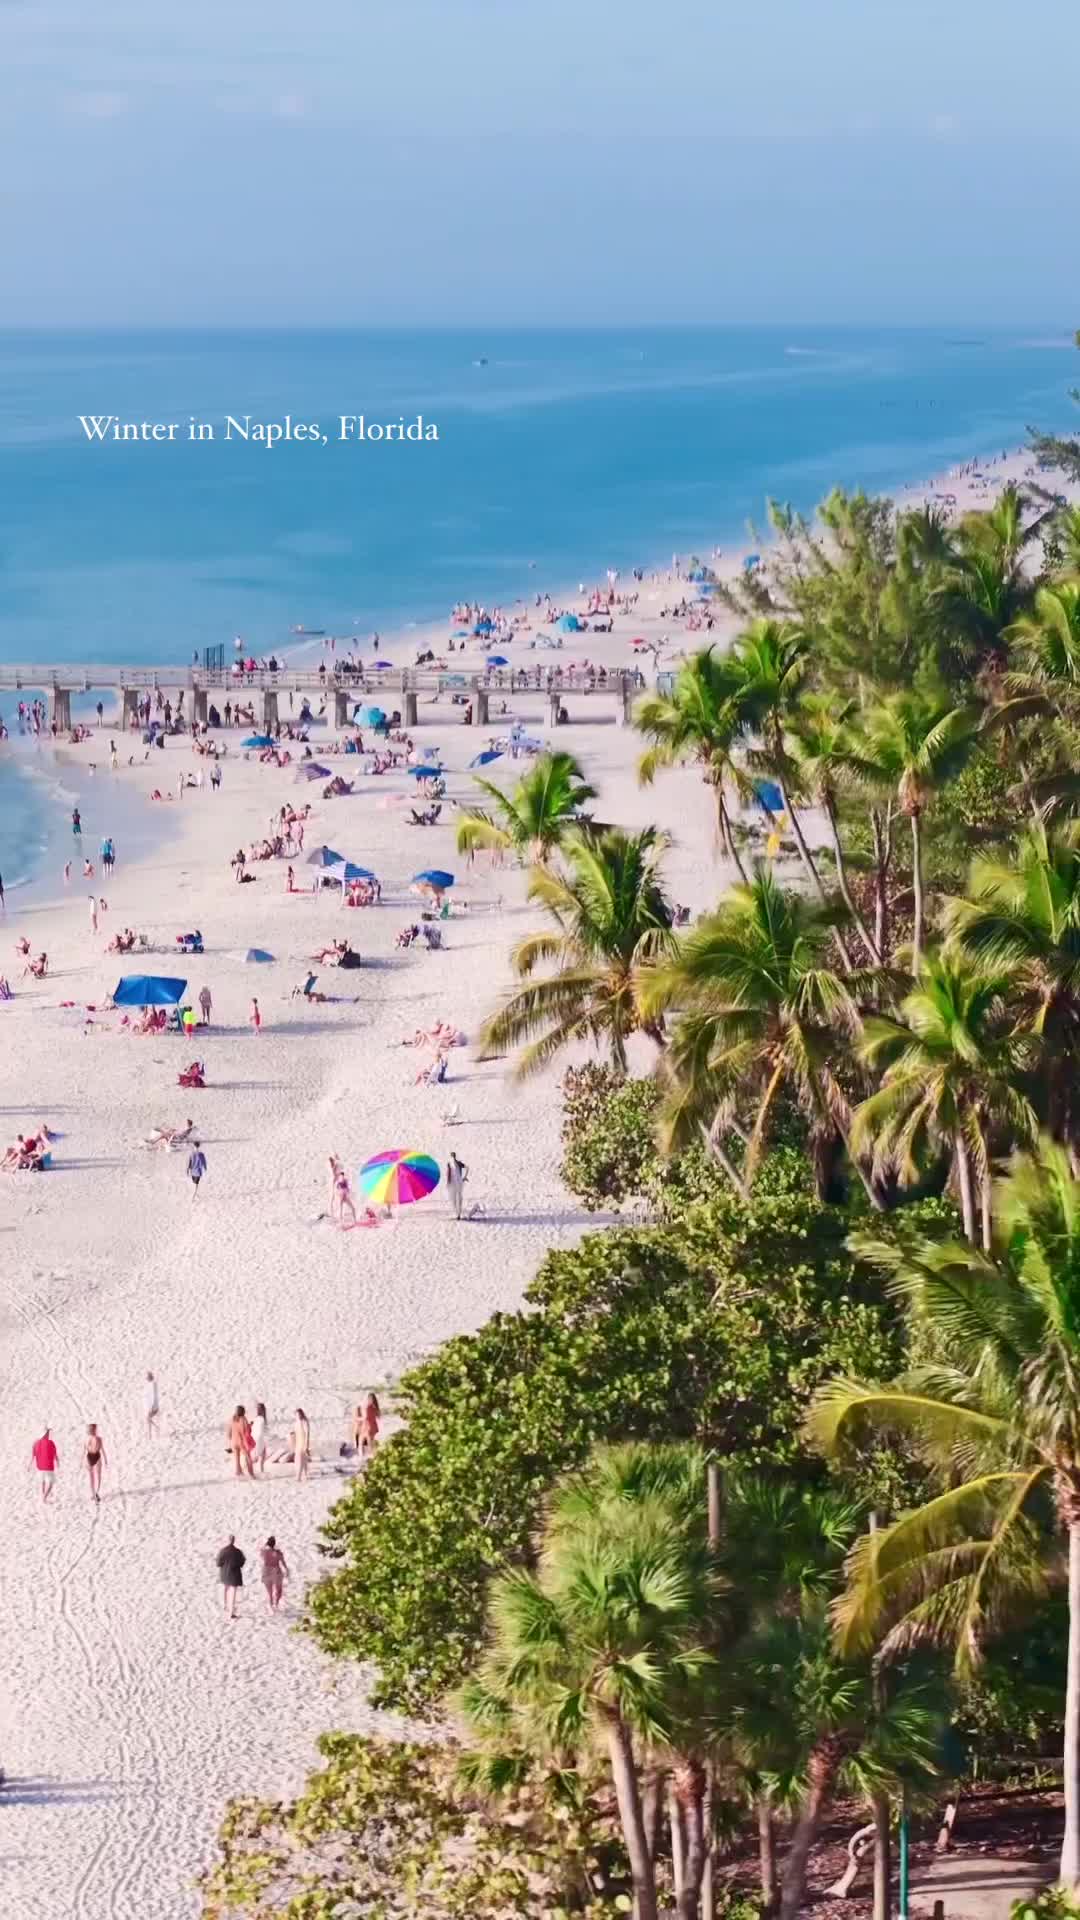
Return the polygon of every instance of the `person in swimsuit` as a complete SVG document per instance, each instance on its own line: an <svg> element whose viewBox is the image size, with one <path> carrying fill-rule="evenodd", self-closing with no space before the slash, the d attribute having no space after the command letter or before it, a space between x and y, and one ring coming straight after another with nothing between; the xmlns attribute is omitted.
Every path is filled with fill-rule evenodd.
<svg viewBox="0 0 1080 1920"><path fill-rule="evenodd" d="M143 1388L143 1410L146 1426L147 1438L153 1440L160 1411L158 1387L153 1371L147 1370Z"/></svg>
<svg viewBox="0 0 1080 1920"><path fill-rule="evenodd" d="M252 1426L253 1451L251 1457L254 1466L258 1467L260 1474L265 1475L268 1443L268 1421L265 1404L258 1401Z"/></svg>
<svg viewBox="0 0 1080 1920"><path fill-rule="evenodd" d="M365 1404L363 1414L360 1450L361 1457L366 1458L373 1454L378 1443L380 1420L380 1407L375 1392L369 1392Z"/></svg>
<svg viewBox="0 0 1080 1920"><path fill-rule="evenodd" d="M295 1413L295 1424L291 1435L295 1470L297 1481L307 1479L310 1462L310 1449L311 1445L310 1426L308 1419L302 1408L296 1408Z"/></svg>
<svg viewBox="0 0 1080 1920"><path fill-rule="evenodd" d="M242 1477L246 1473L248 1477L254 1478L252 1462L253 1440L251 1427L247 1419L243 1404L236 1407L227 1427L227 1450L234 1456L234 1469L236 1477Z"/></svg>
<svg viewBox="0 0 1080 1920"><path fill-rule="evenodd" d="M340 1162L334 1162L334 1199L332 1203L332 1214L335 1210L343 1229L346 1225L346 1214L348 1214L348 1224L356 1226L356 1211L349 1180Z"/></svg>
<svg viewBox="0 0 1080 1920"><path fill-rule="evenodd" d="M103 1438L99 1433L96 1423L91 1422L88 1427L84 1451L89 1480L91 1497L94 1503L100 1503L100 1492L102 1469L108 1463Z"/></svg>
<svg viewBox="0 0 1080 1920"><path fill-rule="evenodd" d="M275 1535L270 1535L261 1551L262 1571L262 1581L267 1594L268 1609L273 1613L278 1610L282 1596L284 1580L288 1577L288 1569L283 1552L277 1547Z"/></svg>

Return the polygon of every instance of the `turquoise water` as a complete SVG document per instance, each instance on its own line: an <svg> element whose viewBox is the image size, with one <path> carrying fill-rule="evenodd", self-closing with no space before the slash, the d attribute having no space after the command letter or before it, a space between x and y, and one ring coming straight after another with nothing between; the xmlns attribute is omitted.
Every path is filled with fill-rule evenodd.
<svg viewBox="0 0 1080 1920"><path fill-rule="evenodd" d="M0 334L0 659L187 663L195 650L243 636L257 652L283 646L295 624L363 634L442 614L461 596L498 601L718 543L736 543L770 494L808 509L836 482L881 490L1019 442L1029 424L1066 425L1076 357L1068 339L1044 332L857 332L775 328L553 332ZM80 413L179 424L179 438L159 443L88 442ZM275 445L221 438L226 416L319 423L322 439ZM437 442L337 440L339 415L436 423ZM9 868L14 800L0 790L0 871ZM192 415L219 428L213 443L185 438Z"/></svg>

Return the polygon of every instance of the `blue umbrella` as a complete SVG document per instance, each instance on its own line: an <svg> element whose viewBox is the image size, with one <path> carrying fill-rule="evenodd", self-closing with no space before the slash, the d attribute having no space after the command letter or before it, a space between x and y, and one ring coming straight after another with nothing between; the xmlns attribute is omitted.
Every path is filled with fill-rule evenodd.
<svg viewBox="0 0 1080 1920"><path fill-rule="evenodd" d="M450 637L454 639L461 639L469 637L466 629L456 629L451 633Z"/></svg>
<svg viewBox="0 0 1080 1920"><path fill-rule="evenodd" d="M419 766L415 766L407 770L409 776L415 779L422 779L433 778L444 773L445 769L441 765L428 763Z"/></svg>
<svg viewBox="0 0 1080 1920"><path fill-rule="evenodd" d="M782 792L777 784L765 780L759 780L754 783L754 789L755 797L764 810L774 814L783 812L784 803Z"/></svg>
<svg viewBox="0 0 1080 1920"><path fill-rule="evenodd" d="M187 983L185 979L138 975L121 977L113 994L114 1004L121 1006L166 1006L178 1004L186 991Z"/></svg>
<svg viewBox="0 0 1080 1920"><path fill-rule="evenodd" d="M503 757L502 751L494 749L486 749L476 756L468 763L470 770L485 766Z"/></svg>
<svg viewBox="0 0 1080 1920"><path fill-rule="evenodd" d="M261 749L273 747L275 743L274 738L266 734L254 734L241 743L245 749Z"/></svg>
<svg viewBox="0 0 1080 1920"><path fill-rule="evenodd" d="M331 770L317 762L304 762L300 770L301 776L309 780L316 779L325 779L331 777Z"/></svg>
<svg viewBox="0 0 1080 1920"><path fill-rule="evenodd" d="M363 726L378 727L385 721L386 715L382 709L375 707L365 707L354 714L354 720Z"/></svg>
<svg viewBox="0 0 1080 1920"><path fill-rule="evenodd" d="M393 663L386 660L377 660L372 664L376 670L390 669Z"/></svg>
<svg viewBox="0 0 1080 1920"><path fill-rule="evenodd" d="M338 865L344 860L344 856L324 844L306 855L306 864L323 868L328 868Z"/></svg>
<svg viewBox="0 0 1080 1920"><path fill-rule="evenodd" d="M441 870L426 870L414 876L412 884L426 884L441 892L454 885L454 875Z"/></svg>
<svg viewBox="0 0 1080 1920"><path fill-rule="evenodd" d="M343 859L333 864L329 870L335 879L348 883L353 881L364 880L374 881L377 877L373 872L349 861Z"/></svg>
<svg viewBox="0 0 1080 1920"><path fill-rule="evenodd" d="M501 667L509 664L508 657L500 655L492 655L487 657L486 664L490 667Z"/></svg>
<svg viewBox="0 0 1080 1920"><path fill-rule="evenodd" d="M581 624L575 614L567 613L560 617L556 623L560 630L568 632L575 632L580 630Z"/></svg>

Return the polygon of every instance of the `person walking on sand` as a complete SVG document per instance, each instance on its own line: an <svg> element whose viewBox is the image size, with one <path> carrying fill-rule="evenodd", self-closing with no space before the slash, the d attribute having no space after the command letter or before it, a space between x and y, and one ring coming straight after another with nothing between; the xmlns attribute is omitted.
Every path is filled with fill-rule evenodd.
<svg viewBox="0 0 1080 1920"><path fill-rule="evenodd" d="M210 775L212 789L216 792L220 789L222 782L222 772L219 764L216 760Z"/></svg>
<svg viewBox="0 0 1080 1920"><path fill-rule="evenodd" d="M89 898L89 912L91 933L95 935L98 931L98 909L96 897L92 895Z"/></svg>
<svg viewBox="0 0 1080 1920"><path fill-rule="evenodd" d="M82 826L81 819L81 813L77 806L72 809L71 818L73 836L77 839L81 839Z"/></svg>
<svg viewBox="0 0 1080 1920"><path fill-rule="evenodd" d="M71 873L71 862L67 861L64 865L63 872L63 881L65 886L70 883Z"/></svg>
<svg viewBox="0 0 1080 1920"><path fill-rule="evenodd" d="M2 873L0 873L0 910L6 911L6 901L5 897Z"/></svg>
<svg viewBox="0 0 1080 1920"><path fill-rule="evenodd" d="M467 1168L456 1153L451 1154L446 1170L446 1179L455 1218L460 1221L462 1217L464 1184L469 1177Z"/></svg>
<svg viewBox="0 0 1080 1920"><path fill-rule="evenodd" d="M102 1470L108 1463L103 1438L99 1433L96 1423L91 1422L88 1427L84 1450L84 1456L88 1472L91 1498L95 1504L99 1504Z"/></svg>
<svg viewBox="0 0 1080 1920"><path fill-rule="evenodd" d="M378 1443L381 1411L377 1397L373 1391L368 1393L364 1406L361 1431L360 1454L363 1459L373 1455Z"/></svg>
<svg viewBox="0 0 1080 1920"><path fill-rule="evenodd" d="M198 997L201 1014L201 1024L208 1027L211 1021L212 1005L212 996L209 987L205 985L200 989Z"/></svg>
<svg viewBox="0 0 1080 1920"><path fill-rule="evenodd" d="M156 1433L160 1410L158 1384L152 1370L147 1370L143 1387L143 1411L148 1439L153 1440Z"/></svg>
<svg viewBox="0 0 1080 1920"><path fill-rule="evenodd" d="M296 1480L300 1481L308 1478L311 1446L310 1423L302 1408L296 1408L295 1413L295 1422L291 1437Z"/></svg>
<svg viewBox="0 0 1080 1920"><path fill-rule="evenodd" d="M223 1591L224 1611L226 1619L236 1620L237 1598L243 1587L243 1568L246 1562L246 1556L236 1544L234 1535L230 1534L226 1543L217 1556L216 1562Z"/></svg>
<svg viewBox="0 0 1080 1920"><path fill-rule="evenodd" d="M43 1504L51 1499L53 1489L55 1472L59 1464L59 1455L49 1427L46 1426L40 1438L32 1444L31 1461L38 1474Z"/></svg>
<svg viewBox="0 0 1080 1920"><path fill-rule="evenodd" d="M193 1188L193 1199L197 1197L201 1180L207 1171L207 1159L199 1141L195 1140L187 1164L187 1172Z"/></svg>
<svg viewBox="0 0 1080 1920"><path fill-rule="evenodd" d="M260 1475L265 1476L268 1446L268 1421L265 1403L259 1400L256 1404L255 1416L252 1425L252 1435L253 1447L251 1456L254 1467L258 1468Z"/></svg>
<svg viewBox="0 0 1080 1920"><path fill-rule="evenodd" d="M228 1424L227 1431L227 1450L233 1454L235 1477L243 1477L245 1473L250 1478L254 1478L252 1459L254 1444L251 1427L243 1404L238 1404Z"/></svg>
<svg viewBox="0 0 1080 1920"><path fill-rule="evenodd" d="M288 1577L288 1569L283 1552L278 1548L275 1535L270 1535L261 1551L262 1571L262 1581L267 1594L268 1609L273 1613L277 1613L282 1596L284 1580Z"/></svg>
<svg viewBox="0 0 1080 1920"><path fill-rule="evenodd" d="M260 1031L262 1023L262 1018L257 998L253 998L251 1004L251 1009L249 1017L250 1024L253 1030L256 1034Z"/></svg>

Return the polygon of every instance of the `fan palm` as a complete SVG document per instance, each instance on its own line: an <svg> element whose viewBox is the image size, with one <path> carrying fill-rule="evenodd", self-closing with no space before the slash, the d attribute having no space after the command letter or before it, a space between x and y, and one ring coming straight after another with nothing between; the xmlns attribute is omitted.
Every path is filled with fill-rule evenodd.
<svg viewBox="0 0 1080 1920"><path fill-rule="evenodd" d="M477 777L476 784L487 798L491 810L462 809L457 820L457 846L460 853L483 849L515 853L523 861L545 863L571 826L577 823L583 806L596 797L596 790L586 782L580 765L569 752L549 752L538 757L509 795L491 782Z"/></svg>
<svg viewBox="0 0 1080 1920"><path fill-rule="evenodd" d="M857 1152L871 1147L877 1165L896 1168L904 1178L916 1178L921 1150L946 1146L951 1154L961 1201L964 1230L969 1240L976 1239L974 1184L981 1192L983 1243L989 1242L991 1159L996 1130L1012 1142L1030 1143L1037 1135L1037 1116L1018 1083L1031 1054L1031 1042L1018 1033L1005 1005L1011 976L989 972L959 952L945 950L923 956L915 985L902 1002L897 1019L874 1014L865 1020L855 1053L867 1066L884 1073L878 1090L858 1107L851 1120L851 1147Z"/></svg>
<svg viewBox="0 0 1080 1920"><path fill-rule="evenodd" d="M705 1862L705 1769L701 1744L707 1737L709 1688L716 1661L709 1649L723 1586L700 1518L691 1522L686 1498L695 1476L679 1457L695 1450L637 1447L600 1451L580 1474L553 1494L541 1539L536 1573L506 1573L495 1581L491 1595L492 1642L488 1655L461 1700L476 1732L500 1743L515 1741L573 1755L598 1746L607 1753L629 1860L638 1920L657 1920L655 1871L643 1813L639 1770L645 1755L660 1750L672 1756L674 1789L686 1824L678 1907L679 1920L695 1920ZM697 1469L698 1514L704 1513L704 1468Z"/></svg>
<svg viewBox="0 0 1080 1920"><path fill-rule="evenodd" d="M671 694L644 694L634 708L634 724L651 744L639 761L639 777L643 785L651 784L660 769L684 763L697 763L707 784L713 788L719 842L743 881L748 877L734 838L726 790L746 791L748 784L733 755L745 732L745 723L733 700L733 686L727 660L710 647L692 656L678 671Z"/></svg>
<svg viewBox="0 0 1080 1920"><path fill-rule="evenodd" d="M851 763L853 771L867 784L881 793L893 793L911 828L914 901L913 972L917 974L922 947L925 912L921 822L936 790L959 771L973 747L978 715L974 708L954 705L949 697L905 692L887 697L868 712Z"/></svg>
<svg viewBox="0 0 1080 1920"><path fill-rule="evenodd" d="M1059 1873L1069 1889L1080 1889L1080 1189L1064 1150L1045 1140L1034 1154L1019 1156L996 1195L994 1240L988 1255L963 1242L937 1242L918 1236L891 1246L857 1235L852 1244L890 1273L919 1333L938 1359L888 1386L836 1380L820 1393L810 1418L810 1434L828 1452L872 1429L907 1429L942 1470L944 1489L920 1508L863 1540L851 1555L848 1589L836 1613L842 1651L881 1645L886 1656L924 1640L952 1644L961 1669L976 1663L983 1641L1017 1612L1039 1604L1055 1569L1054 1534L1067 1540L1069 1637L1064 1723L1065 1831Z"/></svg>
<svg viewBox="0 0 1080 1920"><path fill-rule="evenodd" d="M596 834L576 829L568 832L561 849L563 865L558 871L534 867L528 897L545 909L554 923L553 929L524 936L510 955L515 972L525 983L485 1023L480 1046L488 1053L504 1052L526 1042L516 1068L520 1078L546 1065L563 1047L582 1041L606 1045L615 1066L625 1069L627 1039L639 1026L662 1046L662 1027L655 1017L641 1015L639 991L647 965L667 953L671 943L672 912L661 882L659 865L669 841L653 827L634 835L612 828ZM537 980L531 977L544 962L553 969Z"/></svg>
<svg viewBox="0 0 1080 1920"><path fill-rule="evenodd" d="M1034 1093L1044 1126L1074 1152L1080 1147L1080 825L1054 831L1038 825L1021 839L1011 861L978 857L972 864L967 899L949 902L944 922L964 950L992 969L1011 970L1010 1000L1042 1047Z"/></svg>
<svg viewBox="0 0 1080 1920"><path fill-rule="evenodd" d="M844 1030L855 1031L858 979L837 974L828 964L828 948L837 913L782 887L762 868L749 885L731 888L715 913L702 919L680 940L672 957L655 965L643 979L640 1001L650 1015L674 1009L678 1016L663 1066L668 1089L661 1111L661 1139L666 1152L685 1145L702 1131L739 1192L747 1193L782 1089L792 1093L808 1118L815 1143L821 1148L837 1133L847 1139L850 1108L835 1069ZM741 1176L735 1171L722 1146L723 1134L741 1114L752 1127Z"/></svg>

